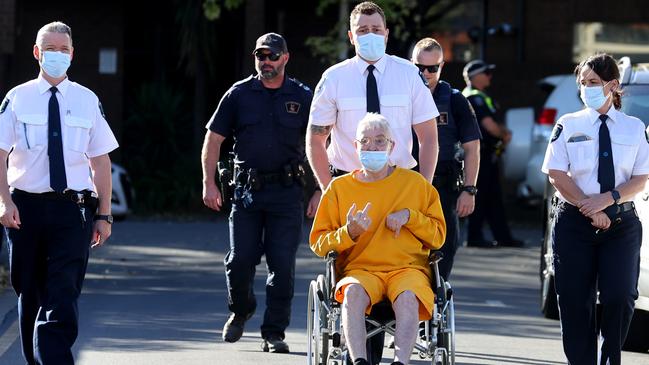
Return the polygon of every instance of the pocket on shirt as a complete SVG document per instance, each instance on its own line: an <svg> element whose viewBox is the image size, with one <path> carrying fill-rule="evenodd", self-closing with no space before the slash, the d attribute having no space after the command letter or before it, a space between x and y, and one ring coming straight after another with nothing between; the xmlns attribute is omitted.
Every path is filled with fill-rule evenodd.
<svg viewBox="0 0 649 365"><path fill-rule="evenodd" d="M88 118L68 115L64 119L64 139L63 144L65 148L82 153L86 153L90 138L90 130L92 126L92 120Z"/></svg>
<svg viewBox="0 0 649 365"><path fill-rule="evenodd" d="M353 136L355 135L358 123L365 115L367 113L366 108L366 97L356 97L354 98L339 98L337 103L338 111L338 116L337 123L339 123L338 127L349 133Z"/></svg>
<svg viewBox="0 0 649 365"><path fill-rule="evenodd" d="M626 176L631 176L637 152L637 138L632 136L618 136L612 135L611 140L612 144L614 165L616 169L621 169Z"/></svg>
<svg viewBox="0 0 649 365"><path fill-rule="evenodd" d="M381 114L386 117L390 124L394 128L409 128L411 124L410 114L409 111L410 99L408 95L404 94L394 94L390 95L380 95L380 104Z"/></svg>
<svg viewBox="0 0 649 365"><path fill-rule="evenodd" d="M43 114L23 114L16 116L17 121L16 126L17 130L15 131L18 141L19 148L24 149L31 149L37 147L41 147L47 145L48 122L47 115Z"/></svg>
<svg viewBox="0 0 649 365"><path fill-rule="evenodd" d="M598 151L596 150L595 141L591 140L586 141L566 143L566 147L570 163L569 171L574 175L582 174L593 169L594 164L598 158Z"/></svg>

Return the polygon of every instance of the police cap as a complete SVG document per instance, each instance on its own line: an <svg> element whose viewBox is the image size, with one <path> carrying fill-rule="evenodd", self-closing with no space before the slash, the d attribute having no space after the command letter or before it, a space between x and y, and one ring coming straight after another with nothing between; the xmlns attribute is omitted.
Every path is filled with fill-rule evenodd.
<svg viewBox="0 0 649 365"><path fill-rule="evenodd" d="M478 74L493 71L496 67L495 65L486 63L482 60L472 60L465 65L463 72L464 77L472 77Z"/></svg>
<svg viewBox="0 0 649 365"><path fill-rule="evenodd" d="M255 48L253 54L259 50L263 49L267 49L276 54L283 53L287 53L288 51L286 42L282 36L276 33L268 33L261 36L257 39Z"/></svg>

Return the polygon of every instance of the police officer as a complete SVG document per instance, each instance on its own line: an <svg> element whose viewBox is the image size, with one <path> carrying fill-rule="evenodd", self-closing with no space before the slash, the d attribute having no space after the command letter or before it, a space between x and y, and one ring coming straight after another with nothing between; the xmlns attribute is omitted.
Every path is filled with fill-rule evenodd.
<svg viewBox="0 0 649 365"><path fill-rule="evenodd" d="M223 96L214 114L208 123L202 155L203 175L203 201L209 208L219 211L223 203L221 193L215 183L216 167L222 142L231 135L234 139L235 173L235 192L230 217L230 250L225 258L225 266L229 308L232 312L223 329L223 339L227 342L237 342L243 334L245 322L254 314L256 307L253 285L256 265L260 263L261 256L265 254L269 273L266 283L266 308L261 329L263 351L286 353L290 350L284 339L285 330L289 323L291 303L294 290L294 274L296 251L302 235L303 205L301 180L304 176L304 137L312 95L310 89L298 81L287 77L284 70L290 56L284 38L277 33L267 33L258 38L253 52L257 74L235 83Z"/></svg>
<svg viewBox="0 0 649 365"><path fill-rule="evenodd" d="M620 74L615 60L607 54L598 54L588 58L576 67L575 72L585 109L561 117L557 122L547 149L542 169L556 189L552 233L554 256L555 282L560 311L563 345L569 364L595 364L597 360L598 327L603 338L600 364L620 364L621 346L625 340L638 294L637 290L642 230L632 199L643 190L649 174L649 136L642 121L621 112ZM598 289L601 308L601 320L596 318L596 300Z"/></svg>
<svg viewBox="0 0 649 365"><path fill-rule="evenodd" d="M362 167L354 147L355 134L358 123L369 112L381 113L390 122L396 143L391 158L391 164L410 169L416 166L417 162L412 156L412 128L416 133L423 152L419 159L420 172L427 180L432 181L437 159L437 131L435 119L439 114L431 95L418 73L417 68L407 60L386 54L385 49L389 32L383 10L374 2L366 1L355 6L350 15L349 41L355 48L356 55L327 69L319 82L314 96L307 134L307 156L322 189L326 188L334 175L338 176Z"/></svg>
<svg viewBox="0 0 649 365"><path fill-rule="evenodd" d="M10 250L10 272L12 285L18 297L20 332L23 354L28 364L73 364L72 346L76 339L78 330L78 311L77 304L86 270L90 246L101 246L111 234L111 164L108 153L119 146L106 121L97 97L92 91L68 79L66 73L73 56L71 29L62 22L54 22L43 26L38 32L32 54L41 66L38 77L10 90L0 107L0 158L9 164L0 163L0 223L6 228Z"/></svg>
<svg viewBox="0 0 649 365"><path fill-rule="evenodd" d="M433 183L439 193L447 229L446 241L441 249L445 257L439 264L440 273L445 279L449 278L459 239L459 226L458 217L466 217L472 213L475 205L476 183L480 158L480 130L474 114L468 101L457 89L453 89L450 84L440 79L443 63L443 50L440 44L433 38L424 38L415 45L412 56L412 61L419 69L427 81L440 114L437 124L440 150ZM462 179L462 167L455 157L457 144L461 144L464 151L465 177ZM418 154L414 151L417 143L413 143L413 156ZM462 180L463 185L459 184Z"/></svg>
<svg viewBox="0 0 649 365"><path fill-rule="evenodd" d="M511 139L512 135L510 130L496 118L496 106L492 98L483 91L490 86L495 65L488 64L481 60L474 60L464 65L463 74L467 86L462 93L469 101L475 112L482 134L480 162L475 209L474 213L469 217L467 246L492 248L496 244L500 246L521 247L525 244L521 241L513 238L507 222L500 183L500 168L499 164L500 156ZM485 240L481 230L485 220L489 223L495 242Z"/></svg>

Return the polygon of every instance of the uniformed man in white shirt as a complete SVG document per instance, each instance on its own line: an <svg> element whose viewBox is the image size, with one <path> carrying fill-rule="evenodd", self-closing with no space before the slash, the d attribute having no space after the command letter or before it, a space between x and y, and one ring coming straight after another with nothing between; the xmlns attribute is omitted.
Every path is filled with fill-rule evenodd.
<svg viewBox="0 0 649 365"><path fill-rule="evenodd" d="M349 40L355 48L356 56L335 65L326 70L317 86L311 108L306 140L309 161L321 187L326 189L332 177L361 168L353 143L358 123L368 112L380 113L390 121L396 143L390 163L409 169L418 165L411 154L412 144L412 128L416 132L420 145L419 171L428 181L432 181L438 154L436 118L439 114L430 92L416 67L405 59L385 54L385 48L389 32L387 28L383 9L371 2L364 2L357 5L350 14ZM331 142L327 150L326 143L331 133Z"/></svg>
<svg viewBox="0 0 649 365"><path fill-rule="evenodd" d="M73 56L71 29L63 23L55 22L43 26L38 32L32 52L40 67L38 78L17 86L8 92L0 107L0 158L9 164L0 163L0 222L7 230L10 253L11 283L18 297L20 333L24 357L28 364L74 364L71 349L78 334L78 311L77 304L86 270L90 246L101 246L111 234L111 164L108 153L117 148L118 144L106 121L97 96L90 90L68 79L66 73Z"/></svg>
<svg viewBox="0 0 649 365"><path fill-rule="evenodd" d="M551 236L554 254L555 282L560 311L563 345L569 364L597 364L598 327L603 339L600 364L620 365L621 348L627 333L638 294L637 290L642 230L633 201L634 197L643 190L649 175L649 136L642 121L621 112L620 74L615 59L605 54L599 54L590 57L577 66L575 72L586 109L560 117L555 126L542 168L557 191L553 204L554 218ZM597 318L596 301L598 290L602 317Z"/></svg>

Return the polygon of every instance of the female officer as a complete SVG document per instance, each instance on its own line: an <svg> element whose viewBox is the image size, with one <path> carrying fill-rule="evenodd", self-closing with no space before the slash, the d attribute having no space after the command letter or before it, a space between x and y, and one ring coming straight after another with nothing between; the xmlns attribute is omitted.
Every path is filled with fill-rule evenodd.
<svg viewBox="0 0 649 365"><path fill-rule="evenodd" d="M598 327L602 334L601 364L620 364L621 346L624 342L638 294L637 285L642 230L632 199L643 190L649 174L649 140L642 121L621 112L620 74L615 60L607 54L597 54L580 63L574 71L586 109L562 116L557 122L547 149L542 171L549 175L549 180L556 189L554 222L552 232L556 288L559 303L564 351L570 364L596 364ZM596 323L596 305L597 290L602 308L600 323Z"/></svg>

